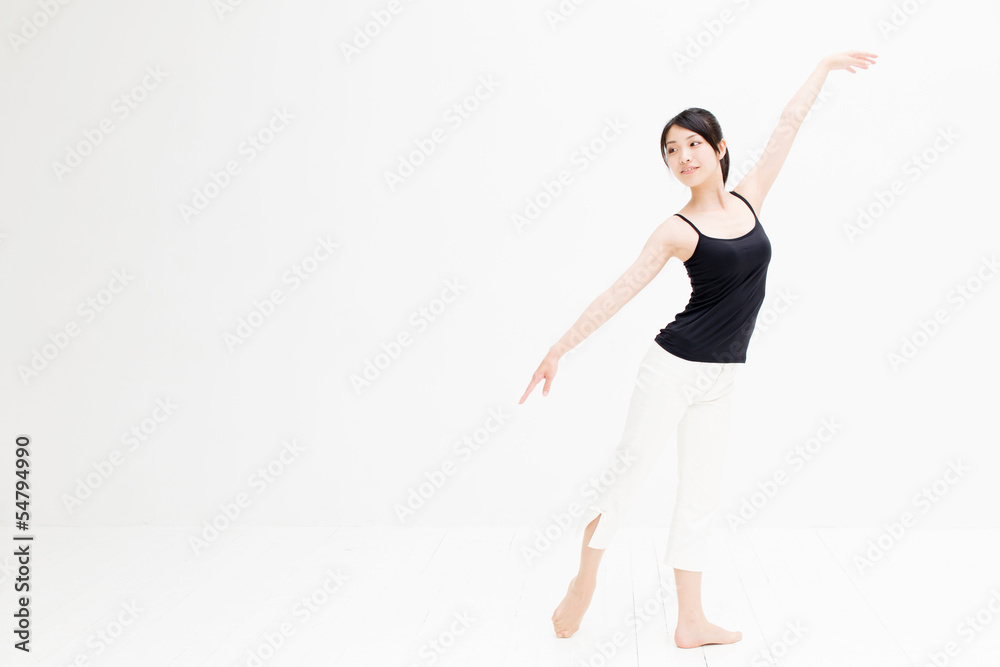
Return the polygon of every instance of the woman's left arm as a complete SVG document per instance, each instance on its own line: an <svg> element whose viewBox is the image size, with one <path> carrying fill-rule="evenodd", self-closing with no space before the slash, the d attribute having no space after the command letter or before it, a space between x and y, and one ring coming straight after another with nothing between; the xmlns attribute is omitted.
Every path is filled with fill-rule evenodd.
<svg viewBox="0 0 1000 667"><path fill-rule="evenodd" d="M782 111L779 121L760 158L734 189L749 200L758 213L765 198L784 163L799 128L822 88L828 73L833 70L844 69L855 74L855 67L866 70L870 64L875 64L876 54L857 51L848 51L824 57Z"/></svg>

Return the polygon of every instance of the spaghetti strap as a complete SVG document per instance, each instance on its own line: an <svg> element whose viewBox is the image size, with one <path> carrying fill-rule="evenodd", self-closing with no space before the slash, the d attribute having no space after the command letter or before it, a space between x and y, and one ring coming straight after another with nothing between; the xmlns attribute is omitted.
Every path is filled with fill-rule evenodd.
<svg viewBox="0 0 1000 667"><path fill-rule="evenodd" d="M750 209L753 214L755 218L755 222L759 222L756 212L753 208L751 204L746 200L746 198L734 191L729 192L734 195L743 200Z"/></svg>
<svg viewBox="0 0 1000 667"><path fill-rule="evenodd" d="M675 215L679 217L685 221L701 236L701 233L695 225L689 220L686 217L679 213L675 213Z"/></svg>

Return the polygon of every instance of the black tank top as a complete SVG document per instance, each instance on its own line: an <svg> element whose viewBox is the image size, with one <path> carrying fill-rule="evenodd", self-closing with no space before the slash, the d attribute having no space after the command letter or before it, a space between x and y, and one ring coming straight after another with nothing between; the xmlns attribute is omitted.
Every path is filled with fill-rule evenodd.
<svg viewBox="0 0 1000 667"><path fill-rule="evenodd" d="M685 309L661 330L654 340L663 348L674 355L690 361L721 363L745 363L747 347L764 297L767 268L771 257L771 245L751 204L735 191L729 192L745 202L754 214L755 222L753 229L745 235L731 239L719 239L704 235L684 216L677 214L695 229L699 237L694 253L684 264L691 281L692 293Z"/></svg>

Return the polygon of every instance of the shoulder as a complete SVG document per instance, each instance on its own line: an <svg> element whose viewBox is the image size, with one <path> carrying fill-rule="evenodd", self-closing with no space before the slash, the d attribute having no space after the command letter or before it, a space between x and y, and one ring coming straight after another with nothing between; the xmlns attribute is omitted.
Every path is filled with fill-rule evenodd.
<svg viewBox="0 0 1000 667"><path fill-rule="evenodd" d="M763 205L763 198L759 192L753 186L753 182L748 182L745 179L730 191L742 196L750 205L759 218L760 212Z"/></svg>
<svg viewBox="0 0 1000 667"><path fill-rule="evenodd" d="M670 239L681 240L688 237L692 233L696 233L690 224L679 214L673 214L661 223L654 233L665 239Z"/></svg>
<svg viewBox="0 0 1000 667"><path fill-rule="evenodd" d="M670 216L654 229L651 236L651 241L666 249L671 256L682 250L689 249L693 242L697 242L697 232L684 220L679 215L675 214Z"/></svg>

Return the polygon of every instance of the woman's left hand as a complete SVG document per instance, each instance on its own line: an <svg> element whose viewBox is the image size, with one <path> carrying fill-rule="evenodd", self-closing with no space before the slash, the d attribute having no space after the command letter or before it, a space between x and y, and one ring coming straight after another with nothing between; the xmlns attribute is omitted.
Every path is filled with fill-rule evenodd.
<svg viewBox="0 0 1000 667"><path fill-rule="evenodd" d="M825 57L824 60L830 70L845 69L851 73L855 73L854 67L867 70L869 66L875 64L876 54L859 51L847 51L834 54Z"/></svg>

